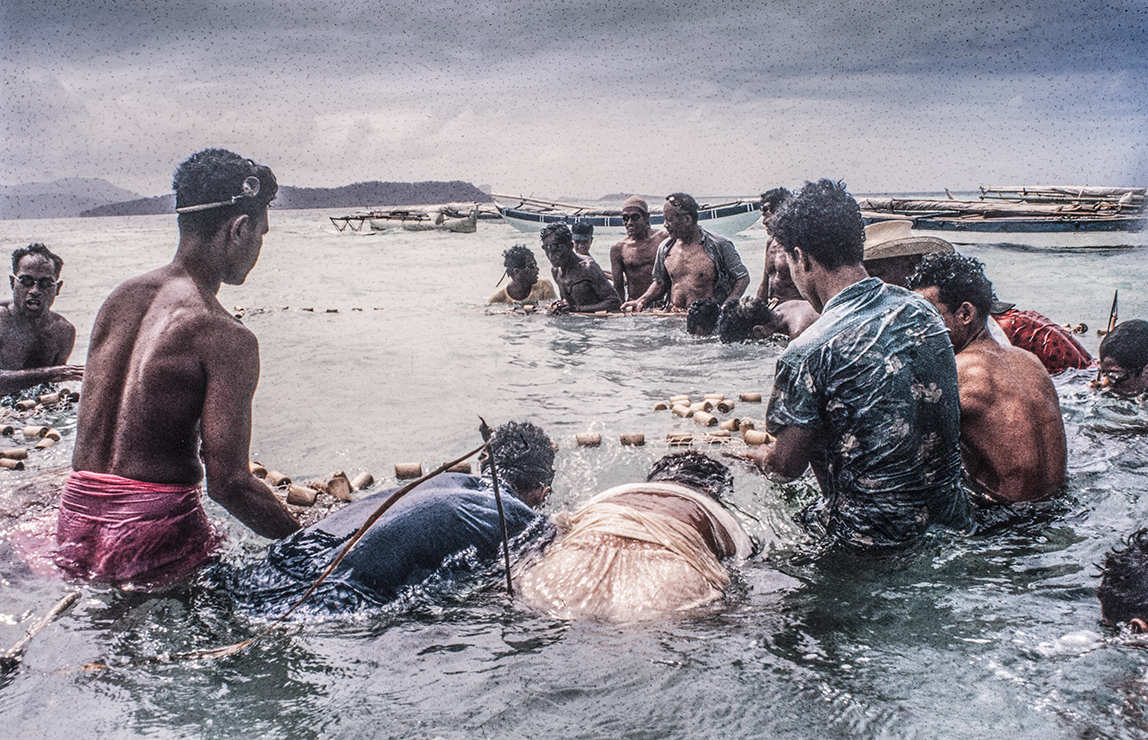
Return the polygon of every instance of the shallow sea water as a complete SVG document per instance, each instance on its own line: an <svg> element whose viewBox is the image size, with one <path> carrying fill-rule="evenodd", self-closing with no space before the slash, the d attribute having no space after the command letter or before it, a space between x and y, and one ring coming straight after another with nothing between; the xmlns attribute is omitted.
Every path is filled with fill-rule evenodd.
<svg viewBox="0 0 1148 740"><path fill-rule="evenodd" d="M478 582L412 591L387 608L334 618L307 615L240 655L216 661L150 663L90 674L69 670L91 660L121 661L222 644L249 636L267 623L203 584L154 596L83 586L81 601L32 641L20 671L0 677L0 708L5 736L135 735L270 736L668 736L1138 737L1148 732L1148 652L1120 645L1099 623L1096 564L1119 538L1144 523L1142 498L1148 485L1148 408L1092 394L1081 371L1056 378L1068 429L1070 490L1062 503L994 521L974 537L937 532L912 551L872 560L821 552L792 519L814 493L808 482L780 486L737 466L735 503L763 551L735 569L735 583L724 603L662 623L626 625L563 622L529 612L507 600L496 570ZM498 222L480 222L478 234L337 234L321 211L274 211L262 257L245 285L222 290L224 305L246 307L245 322L261 341L262 374L255 400L252 457L302 480L338 469L373 471L381 486L392 484L394 462L422 461L425 469L477 445L477 420L532 419L561 444L549 512L571 508L608 486L639 479L664 449L664 434L697 426L650 407L672 393L769 391L779 347L761 343L732 346L685 335L683 319L520 316L488 311L483 302L501 273L501 250L530 239ZM1086 347L1095 352L1114 288L1121 289L1121 318L1148 317L1148 265L1143 250L1034 250L980 244L961 249L984 260L1000 296L1064 322L1087 322ZM77 324L76 363L84 358L95 310L115 283L170 259L177 237L171 217L0 221L4 250L37 239L64 255L66 286L55 307ZM51 491L70 460L75 414L61 411L45 419L64 431L64 441L0 483L0 647L13 643L68 587L28 554L38 534L55 520ZM233 565L260 556L266 545L208 501L208 512L230 535L224 561ZM757 285L761 272L763 235L758 226L735 239ZM616 440L621 432L645 432L648 446L623 449ZM601 448L578 449L574 433L602 431ZM591 252L605 265L611 238L600 234ZM764 410L740 404L736 413L761 419Z"/></svg>

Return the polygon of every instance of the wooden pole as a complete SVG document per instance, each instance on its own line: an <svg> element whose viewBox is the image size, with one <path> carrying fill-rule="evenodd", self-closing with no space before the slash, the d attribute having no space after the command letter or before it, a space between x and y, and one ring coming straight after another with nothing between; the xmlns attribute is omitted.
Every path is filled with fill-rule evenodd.
<svg viewBox="0 0 1148 740"><path fill-rule="evenodd" d="M50 622L69 608L80 596L80 591L73 591L61 598L44 617L26 633L24 637L11 646L0 658L0 670L7 672L15 669L20 664L20 655L31 640L37 634Z"/></svg>

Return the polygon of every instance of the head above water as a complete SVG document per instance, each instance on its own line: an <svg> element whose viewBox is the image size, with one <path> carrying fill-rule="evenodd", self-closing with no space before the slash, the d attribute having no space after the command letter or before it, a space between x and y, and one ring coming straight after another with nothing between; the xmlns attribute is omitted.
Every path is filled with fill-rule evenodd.
<svg viewBox="0 0 1148 740"><path fill-rule="evenodd" d="M63 260L42 243L32 243L25 246L13 250L11 257L12 273L17 274L20 267L20 263L24 257L31 255L39 255L51 263L55 277L59 277L63 264Z"/></svg>
<svg viewBox="0 0 1148 740"><path fill-rule="evenodd" d="M707 336L712 334L717 325L721 311L721 305L712 299L705 299L692 302L687 312L686 321L686 329L689 334L697 336Z"/></svg>
<svg viewBox="0 0 1148 740"><path fill-rule="evenodd" d="M501 425L492 434L490 442L500 479L506 481L513 489L518 498L529 506L536 507L541 504L548 492L554 476L553 466L555 454L552 442L541 428L527 421L517 422L512 421ZM483 472L489 472L489 462L484 459L482 465Z"/></svg>
<svg viewBox="0 0 1148 740"><path fill-rule="evenodd" d="M680 483L699 490L719 501L733 491L733 476L727 466L700 452L691 450L666 455L654 462L647 477L648 482L664 481Z"/></svg>
<svg viewBox="0 0 1148 740"><path fill-rule="evenodd" d="M544 227L539 234L543 250L551 263L555 265L565 264L576 258L574 256L572 233L567 225L563 223L551 223Z"/></svg>
<svg viewBox="0 0 1148 740"><path fill-rule="evenodd" d="M237 216L246 215L256 220L263 218L278 189L277 179L269 168L228 150L214 148L198 151L180 164L174 175L172 187L176 194L176 206L180 231L204 239L212 238L226 224Z"/></svg>
<svg viewBox="0 0 1148 740"><path fill-rule="evenodd" d="M769 337L778 330L777 316L769 309L767 302L755 297L746 297L733 306L727 308L722 314L718 328L720 339L723 343L743 342L758 338Z"/></svg>
<svg viewBox="0 0 1148 740"><path fill-rule="evenodd" d="M1107 380L1107 388L1118 393L1132 395L1148 391L1148 320L1132 319L1118 324L1101 342L1099 349L1101 371Z"/></svg>
<svg viewBox="0 0 1148 740"><path fill-rule="evenodd" d="M937 308L949 330L954 348L958 351L979 331L984 330L995 296L991 284L984 272L984 265L978 259L955 253L933 253L923 257L916 271L908 279L906 286L925 297Z"/></svg>
<svg viewBox="0 0 1148 740"><path fill-rule="evenodd" d="M1133 620L1148 620L1148 529L1141 528L1122 541L1123 547L1118 546L1106 554L1102 569L1102 581L1096 592L1101 604L1101 618L1105 624L1112 625Z"/></svg>
<svg viewBox="0 0 1148 740"><path fill-rule="evenodd" d="M843 182L822 179L815 182L809 182L796 194L782 204L778 212L770 219L769 230L788 255L794 255L796 249L801 249L804 256L817 262L828 271L847 265L858 265L862 262L864 243L864 227L858 204L848 192Z"/></svg>
<svg viewBox="0 0 1148 740"><path fill-rule="evenodd" d="M516 244L503 252L503 261L506 275L514 282L532 285L538 280L538 267L536 259L532 251L524 244Z"/></svg>
<svg viewBox="0 0 1148 740"><path fill-rule="evenodd" d="M675 238L681 240L689 239L695 235L697 229L699 208L695 199L687 193L679 192L668 195L663 206L664 228Z"/></svg>
<svg viewBox="0 0 1148 740"><path fill-rule="evenodd" d="M62 258L52 252L43 243L35 243L15 249L12 254L12 271L9 279L12 296L12 309L16 314L35 321L47 315L63 284L59 277L63 262Z"/></svg>

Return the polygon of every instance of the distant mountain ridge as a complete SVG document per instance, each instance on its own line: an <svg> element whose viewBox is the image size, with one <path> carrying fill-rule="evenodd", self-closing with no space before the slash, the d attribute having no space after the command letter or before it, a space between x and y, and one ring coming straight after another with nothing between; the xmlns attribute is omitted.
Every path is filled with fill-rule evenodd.
<svg viewBox="0 0 1148 740"><path fill-rule="evenodd" d="M100 178L64 178L48 182L27 183L8 186L0 185L0 219L46 218L78 216L82 211L110 203L139 198L138 194L116 186Z"/></svg>
<svg viewBox="0 0 1148 740"><path fill-rule="evenodd" d="M491 196L467 182L457 180L451 181L391 182L375 181L361 182L334 188L310 188L281 186L273 207L288 209L323 208L368 208L378 206L429 204L453 202L492 202ZM114 216L174 213L174 194L141 198L94 207L81 212L81 216Z"/></svg>

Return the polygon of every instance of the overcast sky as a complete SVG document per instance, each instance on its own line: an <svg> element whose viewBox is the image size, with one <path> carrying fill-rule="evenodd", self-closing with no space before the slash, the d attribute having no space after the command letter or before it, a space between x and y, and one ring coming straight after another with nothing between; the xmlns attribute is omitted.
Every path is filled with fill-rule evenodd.
<svg viewBox="0 0 1148 740"><path fill-rule="evenodd" d="M1148 185L1148 2L914 2L875 0L860 2L528 2L224 2L0 0L0 56L4 85L0 101L0 184L78 176L101 177L146 195L168 192L174 167L195 149L220 145L270 165L284 185L331 186L364 180L463 179L509 193L595 197L613 191L743 194L823 176L845 179L854 192L966 189L982 184Z"/></svg>

